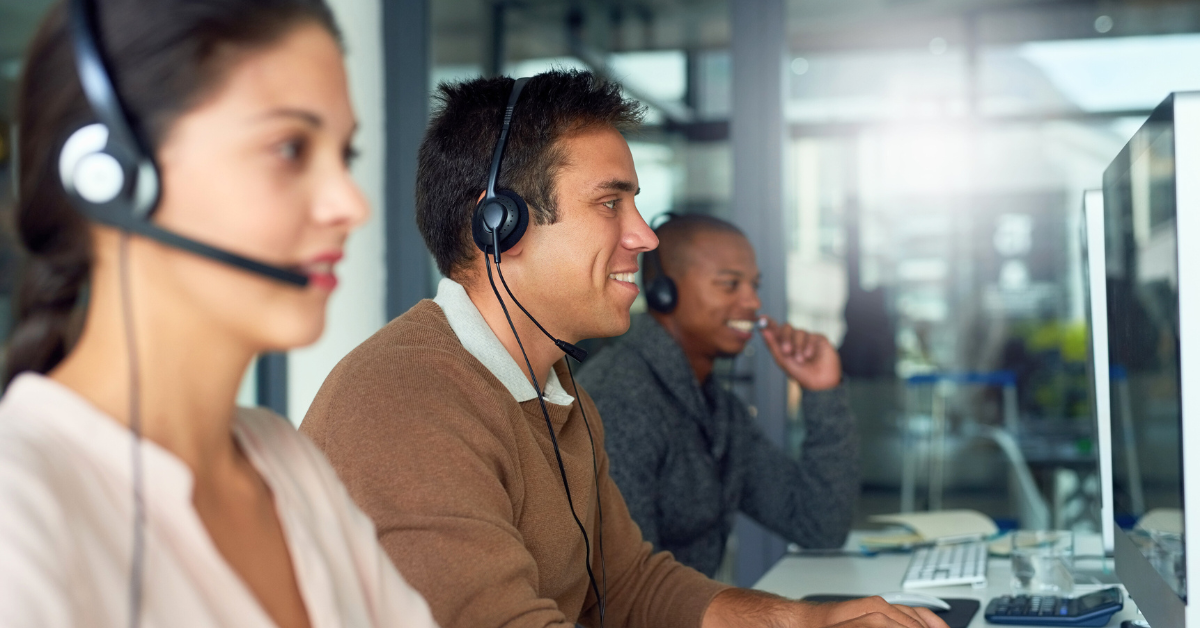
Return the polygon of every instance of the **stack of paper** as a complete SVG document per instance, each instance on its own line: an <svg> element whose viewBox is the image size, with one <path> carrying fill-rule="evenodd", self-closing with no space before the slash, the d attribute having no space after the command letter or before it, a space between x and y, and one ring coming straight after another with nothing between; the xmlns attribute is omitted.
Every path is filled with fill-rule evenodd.
<svg viewBox="0 0 1200 628"><path fill-rule="evenodd" d="M870 549L897 549L932 543L947 543L988 538L998 533L998 528L992 519L981 513L971 510L948 510L942 511L871 516L870 520L874 522L896 524L907 529L904 532L867 536L860 539L863 546Z"/></svg>

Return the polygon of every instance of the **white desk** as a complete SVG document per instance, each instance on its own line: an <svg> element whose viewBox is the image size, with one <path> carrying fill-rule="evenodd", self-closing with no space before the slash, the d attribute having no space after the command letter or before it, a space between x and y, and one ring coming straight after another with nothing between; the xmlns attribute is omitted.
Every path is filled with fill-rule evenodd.
<svg viewBox="0 0 1200 628"><path fill-rule="evenodd" d="M792 598L799 598L809 595L820 594L869 595L901 590L900 584L911 557L908 553L893 553L873 556L824 556L788 555L782 559L755 584L753 588ZM980 600L981 607L970 624L970 628L980 628L997 625L986 622L983 616L987 603L994 597L1010 594L1011 563L1008 558L993 558L989 560L988 587L976 589L968 585L923 589L916 591L946 598L967 598ZM1125 608L1113 616L1108 626L1119 627L1122 620L1140 618L1133 602L1126 595ZM1098 539L1078 538L1076 552L1080 556L1099 554ZM1075 595L1102 587L1085 583L1076 585ZM1100 568L1100 561L1076 562L1079 569Z"/></svg>

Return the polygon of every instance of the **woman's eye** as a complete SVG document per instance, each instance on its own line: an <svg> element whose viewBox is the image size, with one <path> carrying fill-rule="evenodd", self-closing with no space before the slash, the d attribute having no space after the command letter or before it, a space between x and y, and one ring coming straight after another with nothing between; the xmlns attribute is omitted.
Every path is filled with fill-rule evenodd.
<svg viewBox="0 0 1200 628"><path fill-rule="evenodd" d="M281 157L289 161L297 161L302 158L305 146L304 140L300 139L295 139L282 142L277 149Z"/></svg>
<svg viewBox="0 0 1200 628"><path fill-rule="evenodd" d="M360 152L355 146L347 146L343 152L343 160L346 166L349 167L360 157Z"/></svg>

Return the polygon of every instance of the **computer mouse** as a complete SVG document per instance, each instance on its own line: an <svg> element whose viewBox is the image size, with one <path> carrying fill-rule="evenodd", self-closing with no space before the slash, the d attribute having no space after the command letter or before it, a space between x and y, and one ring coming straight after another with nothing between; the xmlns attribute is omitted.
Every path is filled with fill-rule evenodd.
<svg viewBox="0 0 1200 628"><path fill-rule="evenodd" d="M950 610L951 606L945 601L937 597L925 594L904 591L898 592L885 593L880 595L884 600L890 604L900 605L912 607L922 607L942 611Z"/></svg>

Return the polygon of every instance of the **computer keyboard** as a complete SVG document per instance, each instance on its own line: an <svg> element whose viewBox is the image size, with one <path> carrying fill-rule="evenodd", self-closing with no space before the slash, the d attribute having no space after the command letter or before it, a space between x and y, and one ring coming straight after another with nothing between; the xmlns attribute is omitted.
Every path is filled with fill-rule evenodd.
<svg viewBox="0 0 1200 628"><path fill-rule="evenodd" d="M902 588L922 588L969 584L979 586L987 585L988 544L982 540L969 542L925 547L914 550L909 566L902 583Z"/></svg>

